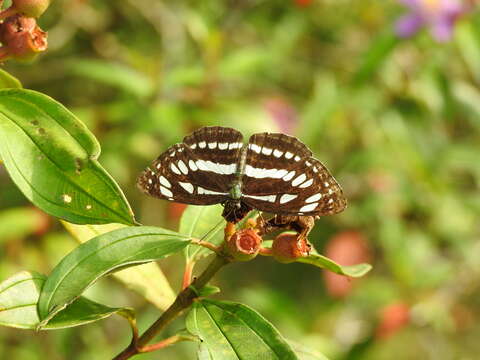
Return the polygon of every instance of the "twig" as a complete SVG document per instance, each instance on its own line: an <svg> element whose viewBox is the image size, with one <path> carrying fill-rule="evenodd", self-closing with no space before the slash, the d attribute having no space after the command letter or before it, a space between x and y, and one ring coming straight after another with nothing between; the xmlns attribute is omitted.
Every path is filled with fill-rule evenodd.
<svg viewBox="0 0 480 360"><path fill-rule="evenodd" d="M188 337L180 335L174 335L159 342L149 345L144 346L141 350L141 353L143 353L155 351L169 346L182 341L187 341L192 340L192 337Z"/></svg>
<svg viewBox="0 0 480 360"><path fill-rule="evenodd" d="M187 260L185 267L182 285L182 290L183 290L188 287L191 283L192 279L192 275L194 264L195 266L195 261L191 260Z"/></svg>
<svg viewBox="0 0 480 360"><path fill-rule="evenodd" d="M191 241L191 245L192 244L204 247L218 254L220 251L220 247L217 246L207 241L202 240L198 239L192 239Z"/></svg>
<svg viewBox="0 0 480 360"><path fill-rule="evenodd" d="M128 347L116 356L113 360L126 360L137 354L141 353L148 343L162 330L171 322L176 318L183 313L183 311L192 305L194 299L198 297L196 290L202 289L220 269L231 261L226 255L221 254L216 256L201 275L179 294L174 302L136 341L132 341Z"/></svg>

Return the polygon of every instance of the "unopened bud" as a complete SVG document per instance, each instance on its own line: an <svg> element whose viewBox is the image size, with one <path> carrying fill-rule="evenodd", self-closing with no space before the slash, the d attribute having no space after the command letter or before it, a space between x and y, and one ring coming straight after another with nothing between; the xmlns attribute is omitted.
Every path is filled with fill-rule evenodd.
<svg viewBox="0 0 480 360"><path fill-rule="evenodd" d="M38 18L43 14L50 4L50 0L12 0L12 6L18 14L22 14L28 17Z"/></svg>
<svg viewBox="0 0 480 360"><path fill-rule="evenodd" d="M2 44L3 60L7 58L13 58L19 60L31 60L40 52L46 50L47 46L47 34L38 27L35 19L16 15L6 19L0 26L0 41Z"/></svg>
<svg viewBox="0 0 480 360"><path fill-rule="evenodd" d="M260 249L262 238L252 229L243 229L236 232L227 240L226 245L226 250L235 260L240 261L247 261L252 259L256 257Z"/></svg>
<svg viewBox="0 0 480 360"><path fill-rule="evenodd" d="M297 259L303 257L308 256L310 249L310 245L306 239L302 236L296 233L282 233L276 237L272 244L272 248L271 248L273 257L278 261L284 263L289 263L293 262Z"/></svg>

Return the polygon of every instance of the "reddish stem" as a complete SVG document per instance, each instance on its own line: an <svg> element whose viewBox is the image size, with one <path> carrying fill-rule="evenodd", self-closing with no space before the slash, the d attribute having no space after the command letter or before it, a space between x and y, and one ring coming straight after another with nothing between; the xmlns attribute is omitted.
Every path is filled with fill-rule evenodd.
<svg viewBox="0 0 480 360"><path fill-rule="evenodd" d="M181 341L187 340L183 337L178 335L174 335L161 341L154 344L143 346L140 350L141 353L151 352L157 350L161 349Z"/></svg>
<svg viewBox="0 0 480 360"><path fill-rule="evenodd" d="M191 283L192 278L192 274L195 263L195 261L191 260L187 260L185 267L184 273L182 286L182 290L183 290L188 287Z"/></svg>

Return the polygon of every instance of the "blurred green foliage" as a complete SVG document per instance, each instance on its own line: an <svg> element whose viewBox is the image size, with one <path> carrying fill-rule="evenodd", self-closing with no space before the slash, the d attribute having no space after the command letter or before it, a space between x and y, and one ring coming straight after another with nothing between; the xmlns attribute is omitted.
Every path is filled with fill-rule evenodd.
<svg viewBox="0 0 480 360"><path fill-rule="evenodd" d="M341 295L325 282L321 270L301 264L282 265L267 258L228 267L213 281L223 289L219 297L248 304L274 323L286 337L335 359L405 359L475 359L479 353L480 233L478 218L480 211L480 16L475 12L457 24L453 41L437 45L426 32L406 41L394 38L392 24L402 11L395 1L318 0L301 7L297 1L156 1L142 0L108 1L56 0L38 22L49 32L49 51L32 64L7 63L4 68L20 79L25 88L41 91L61 102L87 124L103 146L99 161L117 179L133 207L139 222L176 228L176 209L167 203L144 197L134 186L136 175L164 149L197 127L208 125L233 126L247 135L261 131L285 131L298 136L333 173L349 198L349 208L341 215L320 219L309 237L321 254L333 235L352 229L368 243L368 254L375 268ZM55 220L33 209L0 166L0 279L29 268L46 274L76 243ZM32 359L108 359L130 342L127 323L115 317L83 327L42 333L0 327L0 358ZM103 280L87 292L92 299L114 306L131 306L139 310L142 330L158 316L158 310L112 280ZM142 357L146 359L160 358L191 359L192 345L182 344ZM163 270L178 290L184 265L180 256L161 263Z"/></svg>

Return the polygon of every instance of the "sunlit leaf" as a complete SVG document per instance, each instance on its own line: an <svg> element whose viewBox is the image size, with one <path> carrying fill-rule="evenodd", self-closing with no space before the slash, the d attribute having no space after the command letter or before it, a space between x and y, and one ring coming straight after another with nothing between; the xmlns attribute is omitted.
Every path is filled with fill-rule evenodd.
<svg viewBox="0 0 480 360"><path fill-rule="evenodd" d="M133 214L120 188L96 160L100 153L100 147L97 141L85 126L76 117L60 104L47 96L33 91L20 89L0 90L0 152L10 176L27 198L47 213L74 223L87 224L116 223L134 224Z"/></svg>
<svg viewBox="0 0 480 360"><path fill-rule="evenodd" d="M38 325L40 321L37 311L37 305L41 289L47 277L35 272L23 271L14 275L0 283L0 325L11 327L27 329L35 329ZM43 329L48 330L65 328L82 325L105 318L115 313L121 313L129 309L113 308L92 301L84 297L80 297L63 311L55 316Z"/></svg>
<svg viewBox="0 0 480 360"><path fill-rule="evenodd" d="M347 266L343 266L324 256L312 252L309 256L300 258L295 261L299 262L309 264L322 268L326 269L338 274L353 277L360 277L364 275L370 271L372 267L371 265L366 263L362 263L354 265Z"/></svg>
<svg viewBox="0 0 480 360"><path fill-rule="evenodd" d="M211 206L188 206L183 213L180 222L179 233L210 242L218 246L222 242L224 237L223 230L225 222L222 216L223 207L220 205L215 205ZM186 250L186 254L187 258L195 260L208 255L212 252L205 248L198 246L189 246Z"/></svg>
<svg viewBox="0 0 480 360"><path fill-rule="evenodd" d="M175 294L168 281L157 263L152 262L118 271L112 275L123 283L129 288L137 293L159 308L164 310L174 302L175 298ZM83 243L95 237L114 230L127 227L125 225L119 224L93 225L79 225L63 222L64 227L80 242Z"/></svg>
<svg viewBox="0 0 480 360"><path fill-rule="evenodd" d="M187 318L187 329L202 340L206 349L201 349L202 359L209 359L208 354L212 360L229 360L240 359L244 360L257 359L283 359L298 359L293 350L272 324L255 311L245 305L237 303L204 299L194 302L193 307Z"/></svg>
<svg viewBox="0 0 480 360"><path fill-rule="evenodd" d="M0 68L0 89L7 88L22 88L22 85L20 81L16 78L4 70Z"/></svg>
<svg viewBox="0 0 480 360"><path fill-rule="evenodd" d="M98 236L82 244L66 256L54 269L48 278L42 290L39 302L39 314L44 324L53 316L82 294L84 290L100 278L113 272L132 266L163 258L182 250L189 244L189 238L165 229L154 227L126 227Z"/></svg>

